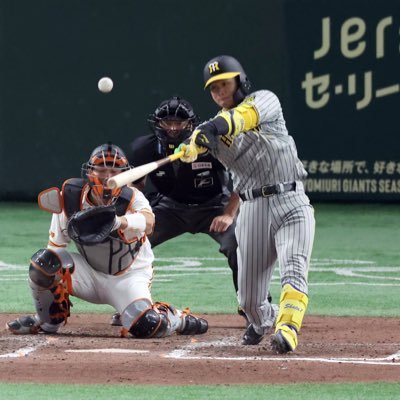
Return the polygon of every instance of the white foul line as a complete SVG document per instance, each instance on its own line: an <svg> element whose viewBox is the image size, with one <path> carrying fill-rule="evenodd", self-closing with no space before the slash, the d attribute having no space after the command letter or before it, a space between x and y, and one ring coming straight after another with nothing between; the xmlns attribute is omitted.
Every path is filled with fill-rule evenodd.
<svg viewBox="0 0 400 400"><path fill-rule="evenodd" d="M35 346L24 347L14 351L10 353L2 354L0 354L0 358L12 358L25 357L29 354L37 350L40 346L45 346L51 342L53 342L57 340L57 338L49 337L44 341L40 343L39 343Z"/></svg>
<svg viewBox="0 0 400 400"><path fill-rule="evenodd" d="M166 358L188 360L200 359L207 360L234 361L295 361L312 362L331 363L375 365L400 366L400 351L386 357L374 358L335 358L331 357L327 358L317 357L272 357L268 356L264 357L256 356L235 357L231 356L224 357L214 356L200 356L190 355L193 351L212 346L212 347L235 346L234 342L234 338L229 337L224 340L205 343L198 342L181 349L177 349L164 356Z"/></svg>
<svg viewBox="0 0 400 400"><path fill-rule="evenodd" d="M34 346L36 347L29 347L21 348L11 353L3 354L0 355L0 358L14 358L27 356L30 353L36 350L39 346Z"/></svg>
<svg viewBox="0 0 400 400"><path fill-rule="evenodd" d="M248 357L222 357L200 356L189 356L191 355L183 356L184 355L174 356L172 353L164 357L169 358L188 360L193 360L197 359L208 360L233 361L293 361L316 362L326 363L349 364L359 364L378 365L395 366L400 367L400 363L395 361L388 360L384 361L385 360L379 361L381 359L365 359L361 358L357 359L333 358L323 358L289 357L256 357L252 356Z"/></svg>
<svg viewBox="0 0 400 400"><path fill-rule="evenodd" d="M75 353L115 353L113 354L133 353L138 354L149 353L149 351L148 350L144 350L124 349L114 348L102 349L98 348L100 349L77 349L67 350L64 352Z"/></svg>
<svg viewBox="0 0 400 400"><path fill-rule="evenodd" d="M256 356L236 357L230 356L226 357L212 356L199 356L189 355L195 350L199 350L202 348L230 346L234 345L235 339L232 337L228 337L222 340L210 342L196 342L181 349L177 349L166 355L160 355L164 358L187 360L206 360L229 361L277 361L281 362L288 361L319 362L323 363L350 364L377 365L396 366L400 366L400 351L386 357L370 358L342 358L302 357L264 357ZM100 348L98 349L74 349L64 350L68 353L90 353L135 354L145 354L150 352L147 350L124 349L118 348ZM46 341L35 346L21 348L11 353L4 354L0 355L0 358L11 358L24 357L33 352L43 345L47 345L49 342L57 340L56 338L46 338Z"/></svg>

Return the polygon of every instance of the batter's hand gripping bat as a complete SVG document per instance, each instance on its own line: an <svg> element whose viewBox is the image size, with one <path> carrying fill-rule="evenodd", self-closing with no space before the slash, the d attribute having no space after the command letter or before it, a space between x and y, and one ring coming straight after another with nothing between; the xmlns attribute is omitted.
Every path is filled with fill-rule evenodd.
<svg viewBox="0 0 400 400"><path fill-rule="evenodd" d="M120 188L143 177L162 166L169 163L181 158L184 154L183 150L159 160L130 169L108 179L107 186L111 189Z"/></svg>

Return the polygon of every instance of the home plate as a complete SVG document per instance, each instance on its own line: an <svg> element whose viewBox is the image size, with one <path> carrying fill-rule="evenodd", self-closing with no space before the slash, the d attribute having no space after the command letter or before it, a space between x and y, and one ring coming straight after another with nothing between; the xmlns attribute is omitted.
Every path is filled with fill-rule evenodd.
<svg viewBox="0 0 400 400"><path fill-rule="evenodd" d="M124 349L114 348L110 348L108 349L78 349L66 350L66 352L77 353L110 353L119 354L128 353L133 354L131 353L138 354L149 353L149 351L148 350L144 350Z"/></svg>

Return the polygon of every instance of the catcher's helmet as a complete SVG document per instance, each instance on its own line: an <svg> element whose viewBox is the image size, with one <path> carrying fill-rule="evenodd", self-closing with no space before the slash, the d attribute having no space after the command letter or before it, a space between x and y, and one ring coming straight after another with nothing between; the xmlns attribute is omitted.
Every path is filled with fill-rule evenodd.
<svg viewBox="0 0 400 400"><path fill-rule="evenodd" d="M234 57L227 55L222 55L211 59L206 64L203 71L204 83L206 88L215 81L227 79L236 78L239 85L234 97L236 104L240 103L250 92L251 88L251 84L241 64Z"/></svg>
<svg viewBox="0 0 400 400"><path fill-rule="evenodd" d="M182 142L189 137L195 125L199 120L193 109L192 105L184 99L177 96L171 98L160 103L159 105L153 113L149 115L148 122L150 127L158 139L160 144L160 153L166 153L168 149L172 150Z"/></svg>
<svg viewBox="0 0 400 400"><path fill-rule="evenodd" d="M103 200L107 204L114 198L118 197L121 192L121 188L113 189L112 190L106 187L106 180L112 176L116 175L123 171L128 170L130 167L129 163L124 153L121 148L111 143L106 143L95 148L92 152L88 160L82 167L83 177L87 179L94 195Z"/></svg>

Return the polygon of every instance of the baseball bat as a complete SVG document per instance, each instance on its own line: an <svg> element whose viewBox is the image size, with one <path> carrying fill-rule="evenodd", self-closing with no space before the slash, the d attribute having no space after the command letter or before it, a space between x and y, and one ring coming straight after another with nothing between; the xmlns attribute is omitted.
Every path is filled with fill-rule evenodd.
<svg viewBox="0 0 400 400"><path fill-rule="evenodd" d="M164 165L179 159L185 154L183 150L175 154L170 155L160 160L148 163L123 172L117 175L112 177L107 180L107 186L111 189L119 188L124 186L141 178L153 171Z"/></svg>

